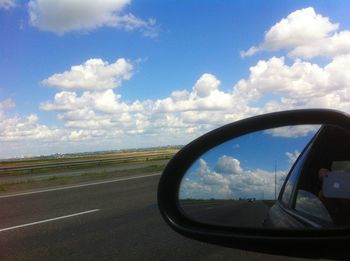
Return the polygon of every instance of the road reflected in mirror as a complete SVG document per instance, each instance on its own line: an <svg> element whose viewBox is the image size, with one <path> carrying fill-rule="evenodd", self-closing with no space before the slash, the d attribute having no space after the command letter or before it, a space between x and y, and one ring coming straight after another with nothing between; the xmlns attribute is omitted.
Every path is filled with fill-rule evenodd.
<svg viewBox="0 0 350 261"><path fill-rule="evenodd" d="M208 151L195 161L183 178L179 191L179 202L185 214L192 219L202 223L236 227L274 227L280 213L276 210L278 197L287 206L294 195L294 185L293 180L283 187L286 176L298 157L310 143L320 127L315 125L301 125L299 126L289 126L256 132L232 139ZM296 163L294 168L297 176L300 171ZM300 194L298 198L307 199L306 193ZM317 201L322 202L315 196ZM315 200L313 197L313 205Z"/></svg>

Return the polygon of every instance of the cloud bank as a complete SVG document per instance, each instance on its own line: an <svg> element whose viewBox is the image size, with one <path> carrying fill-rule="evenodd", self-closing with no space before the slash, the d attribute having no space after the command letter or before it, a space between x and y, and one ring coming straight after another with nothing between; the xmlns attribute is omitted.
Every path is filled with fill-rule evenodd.
<svg viewBox="0 0 350 261"><path fill-rule="evenodd" d="M217 159L215 165L212 169L204 159L199 159L198 168L194 170L194 173L187 173L182 182L180 188L180 193L179 198L184 199L190 198L193 199L208 199L212 198L217 199L234 199L245 198L268 199L274 199L275 195L275 173L267 171L261 169L249 170L242 169L239 160L229 156L223 155ZM279 171L276 173L277 181L276 179L277 196L286 176L287 171Z"/></svg>
<svg viewBox="0 0 350 261"><path fill-rule="evenodd" d="M16 0L0 0L0 9L4 9L7 10L16 6Z"/></svg>
<svg viewBox="0 0 350 261"><path fill-rule="evenodd" d="M100 59L90 59L81 65L72 66L70 70L62 73L57 73L42 81L43 84L56 87L67 90L75 90L79 89L86 90L95 90L97 91L115 88L120 86L123 80L128 80L132 77L133 64L122 58L111 64Z"/></svg>
<svg viewBox="0 0 350 261"><path fill-rule="evenodd" d="M62 126L58 127L50 126L41 123L37 115L13 115L10 108L14 106L14 101L5 100L0 103L0 114L4 122L0 132L1 141L12 141L15 145L11 151L9 143L0 155L17 155L23 139L36 140L44 136L48 147L52 142L51 151L57 151L58 141L63 147L73 149L71 142L79 142L79 150L108 148L148 146L174 144L183 144L216 127L244 118L269 112L293 109L314 108L331 108L350 113L350 41L342 41L343 48L326 49L325 41L347 34L348 31L339 31L340 26L321 14L317 14L312 7L293 12L269 29L262 44L257 47L260 51L281 51L287 54L259 60L249 68L248 76L233 84L229 90L222 90L220 78L208 71L194 78L193 85L182 89L175 90L165 97L156 99L125 101L117 90L126 81L131 81L135 67L129 59L120 57L110 62L98 57L88 59L76 65L68 65L65 71L56 73L42 80L42 84L58 89L53 98L41 103L39 108L44 112L55 113ZM322 57L326 55L330 59L321 65L308 58L313 57ZM297 135L308 130L297 128L281 134ZM128 2L120 2L120 11ZM300 30L302 23L306 28ZM282 135L276 131L273 135ZM312 48L312 52L304 51Z"/></svg>
<svg viewBox="0 0 350 261"><path fill-rule="evenodd" d="M244 57L251 56L260 51L270 51L287 50L289 57L310 59L318 56L333 57L338 55L347 54L350 52L350 30L339 31L339 23L332 23L329 18L316 13L313 7L309 7L293 12L271 27L265 34L263 42L257 46L252 46L246 51L241 51L241 56Z"/></svg>
<svg viewBox="0 0 350 261"><path fill-rule="evenodd" d="M110 27L118 29L122 29L127 31L138 30L142 32L146 36L153 37L157 35L156 21L152 18L145 20L141 19L130 13L124 13L124 9L130 4L131 0L97 0L93 1L77 0L57 0L53 1L49 0L31 0L28 4L29 17L31 25L43 31L53 32L60 35L72 31L90 31L102 27Z"/></svg>

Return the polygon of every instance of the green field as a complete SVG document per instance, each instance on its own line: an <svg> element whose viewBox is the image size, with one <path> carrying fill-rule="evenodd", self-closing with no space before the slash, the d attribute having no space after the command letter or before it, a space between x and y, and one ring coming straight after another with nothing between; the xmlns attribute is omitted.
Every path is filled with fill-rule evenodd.
<svg viewBox="0 0 350 261"><path fill-rule="evenodd" d="M51 156L30 158L18 159L4 160L0 160L0 168L11 167L18 167L39 165L46 164L74 162L82 161L95 160L114 159L118 160L118 159L122 160L129 157L154 157L159 156L163 154L175 154L179 149L158 149L154 150L134 151L129 152L107 153L101 153L86 155L63 156L61 157L55 156Z"/></svg>
<svg viewBox="0 0 350 261"><path fill-rule="evenodd" d="M146 156L148 157L143 156L137 157L130 159L117 158L112 161L108 161L104 162L102 159L100 162L85 163L77 165L69 165L49 167L43 166L41 168L39 163L31 166L36 167L32 169L30 165L22 165L29 168L24 170L20 169L14 169L1 171L0 167L0 177L9 175L13 176L18 175L30 175L46 173L47 174L51 174L71 170L81 170L99 167L115 166L115 165L131 163L144 162L148 162L164 160L168 160L173 156L169 155L158 155L156 156ZM49 161L46 164L54 163ZM69 163L67 160L63 163ZM75 163L74 161L70 161L71 163ZM22 167L20 164L18 167Z"/></svg>
<svg viewBox="0 0 350 261"><path fill-rule="evenodd" d="M7 192L15 192L42 188L55 187L61 185L69 185L82 183L87 182L127 176L132 174L137 175L147 174L161 172L164 168L166 164L162 163L158 164L155 162L149 166L138 168L134 168L129 170L117 171L110 172L104 171L92 173L84 173L77 175L56 176L52 176L38 180L28 179L24 179L20 181L16 182L11 182L0 185L0 193Z"/></svg>
<svg viewBox="0 0 350 261"><path fill-rule="evenodd" d="M100 159L102 161L77 165L72 165L37 168L41 164L48 164L60 162L69 163L74 163L78 160L75 158L66 158L63 160L27 160L11 162L11 165L2 163L0 170L4 165L14 167L29 167L29 169L21 170L0 171L0 193L4 193L15 192L36 189L83 183L91 181L104 180L131 175L140 175L161 172L164 168L169 160L176 151L174 150L153 150L139 152L102 155L79 158L79 160L93 160ZM116 160L103 162L104 159L110 159L112 158ZM30 165L36 168L30 169Z"/></svg>

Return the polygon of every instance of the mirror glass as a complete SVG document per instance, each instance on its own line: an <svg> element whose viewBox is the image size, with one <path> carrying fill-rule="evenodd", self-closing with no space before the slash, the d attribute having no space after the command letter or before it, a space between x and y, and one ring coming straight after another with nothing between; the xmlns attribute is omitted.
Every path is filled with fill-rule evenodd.
<svg viewBox="0 0 350 261"><path fill-rule="evenodd" d="M297 125L265 130L251 133L235 138L213 148L198 158L187 171L182 180L179 190L179 201L184 214L190 218L202 223L235 227L251 227L288 228L317 228L332 227L338 225L348 225L346 220L336 220L334 213L347 204L343 202L345 195L350 189L350 179L347 180L349 189L340 196L331 197L335 192L330 192L335 184L327 185L326 176L335 177L329 173L339 172L338 176L344 178L339 183L345 184L344 177L350 177L350 157L350 141L349 134L344 131L331 126L309 125ZM342 219L350 219L350 211L343 209Z"/></svg>

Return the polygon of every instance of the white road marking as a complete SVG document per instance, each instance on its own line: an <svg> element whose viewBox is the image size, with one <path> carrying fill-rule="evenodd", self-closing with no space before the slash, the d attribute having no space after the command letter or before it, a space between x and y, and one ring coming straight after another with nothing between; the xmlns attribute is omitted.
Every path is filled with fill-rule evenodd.
<svg viewBox="0 0 350 261"><path fill-rule="evenodd" d="M38 224L50 222L62 219L73 217L75 216L87 214L99 211L101 209L92 209L94 210L90 210L82 212L72 214L58 217L44 220L34 222L20 225L9 227L1 229L0 228L0 232L11 230L24 227L36 225Z"/></svg>
<svg viewBox="0 0 350 261"><path fill-rule="evenodd" d="M91 186L97 185L110 183L124 181L142 178L157 176L161 175L161 173L155 173L157 174L153 174L147 175L137 176L126 178L121 178L110 180L96 182L78 185L67 186L63 187L49 189L41 190L34 191L21 193L15 194L6 195L0 196L0 200L1 198L5 198L19 196L28 195L32 194L48 192L61 190L77 188Z"/></svg>

